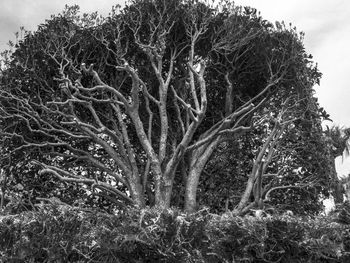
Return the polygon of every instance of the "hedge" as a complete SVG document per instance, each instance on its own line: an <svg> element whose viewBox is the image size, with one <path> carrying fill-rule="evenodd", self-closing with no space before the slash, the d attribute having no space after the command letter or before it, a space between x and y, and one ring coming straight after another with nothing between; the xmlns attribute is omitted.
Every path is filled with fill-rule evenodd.
<svg viewBox="0 0 350 263"><path fill-rule="evenodd" d="M228 213L221 215L210 214L207 209L203 209L194 214L185 214L175 209L162 211L130 208L112 215L94 210L84 210L62 205L42 205L34 211L28 211L13 215L7 213L0 216L0 262L135 262L270 262L350 262L350 226L339 219L347 213L344 209L336 216L322 216L315 218L306 217L302 218L285 214L269 216L259 218L252 216L238 217Z"/></svg>

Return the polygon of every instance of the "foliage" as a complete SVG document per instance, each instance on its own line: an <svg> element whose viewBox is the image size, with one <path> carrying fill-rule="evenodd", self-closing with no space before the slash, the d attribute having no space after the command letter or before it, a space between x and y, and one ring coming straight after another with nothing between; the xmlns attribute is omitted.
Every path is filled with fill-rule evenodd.
<svg viewBox="0 0 350 263"><path fill-rule="evenodd" d="M275 146L266 151L265 158L266 169L262 175L262 196L266 206L281 210L290 210L297 214L316 214L323 211L322 198L327 197L332 191L333 178L329 177L333 167L333 158L327 137L322 130L321 123L322 119L318 110L317 100L311 97L297 107L290 113L294 121L284 128L279 138L275 142ZM198 195L200 204L209 206L213 212L220 213L236 206L245 188L247 179L255 166L254 162L260 153L264 142L272 130L270 123L264 123L258 126L236 140L219 146L214 153L212 158L207 164L200 182ZM272 107L270 102L268 109L271 115L277 115L281 110L280 106ZM274 150L274 156L269 160L267 154ZM264 115L259 110L256 115Z"/></svg>
<svg viewBox="0 0 350 263"><path fill-rule="evenodd" d="M349 151L350 145L349 147L350 129L346 128L337 126L332 126L330 129L327 125L325 132L328 138L331 145L331 152L334 157L334 158L345 155L345 157L349 155Z"/></svg>
<svg viewBox="0 0 350 263"><path fill-rule="evenodd" d="M349 153L349 147L350 129L345 127L333 126L330 129L327 125L325 132L326 137L326 141L328 145L329 151L332 157L330 161L332 168L330 175L333 179L331 187L332 193L333 197L334 195L334 200L336 204L341 204L344 200L344 192L347 188L347 180L345 176L340 174L340 177L344 177L340 180L339 179L336 171L335 162L335 158L342 156L342 158L347 157Z"/></svg>
<svg viewBox="0 0 350 263"><path fill-rule="evenodd" d="M320 74L303 47L303 37L295 28L279 23L273 24L263 19L255 9L236 6L227 1L221 1L218 5L193 1L132 0L122 9L115 7L108 18L100 18L97 13L79 16L77 6L71 7L42 24L35 33L26 33L5 64L0 81L0 103L1 165L10 180L9 186L25 185L25 198L34 199L40 195L35 185L44 178L44 185L54 185L43 192L43 197L59 196L62 200L71 204L75 195L84 200L90 199L93 206L103 207L106 202L111 202L116 206L134 204L140 207L148 205L166 208L170 207L173 190L179 186L173 184L183 178L184 209L194 212L197 207L197 187L205 166L217 148L231 140L235 141L247 132L269 123L260 138L264 152L256 159L247 181L243 183L237 213L245 212L254 204L248 200L256 184L262 158L274 147L282 132L288 125L310 120L309 114L317 114L317 105L312 102L313 86L319 82ZM300 105L311 105L311 109L305 109ZM242 179L246 174L237 174ZM258 149L259 143L251 149ZM66 190L71 183L72 189Z"/></svg>
<svg viewBox="0 0 350 263"><path fill-rule="evenodd" d="M350 250L350 230L349 225L336 222L338 217L334 214L328 217L323 216L315 218L305 217L299 217L283 214L260 218L251 216L239 217L228 214L220 216L210 213L205 209L190 215L181 213L177 210L165 210L161 212L155 209L128 209L128 211L120 211L115 215L110 215L92 210L83 210L67 206L45 205L40 207L34 212L25 212L15 215L4 215L0 217L0 251L2 262L273 262L348 262Z"/></svg>

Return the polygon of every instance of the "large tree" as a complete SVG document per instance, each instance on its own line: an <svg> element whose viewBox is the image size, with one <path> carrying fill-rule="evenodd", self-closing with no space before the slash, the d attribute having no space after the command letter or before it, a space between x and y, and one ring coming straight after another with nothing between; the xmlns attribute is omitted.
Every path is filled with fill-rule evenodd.
<svg viewBox="0 0 350 263"><path fill-rule="evenodd" d="M9 165L10 160L19 160L33 170L38 169L40 175L51 175L62 182L78 184L92 192L108 197L116 202L132 203L141 207L148 204L163 208L170 207L175 178L181 175L185 182L185 209L190 212L196 210L196 196L199 179L208 160L220 144L233 140L269 119L275 126L265 140L268 148L275 141L285 125L295 119L288 112L306 94L312 93L312 86L318 79L320 75L305 52L300 34L294 29L279 23L274 25L262 19L254 9L237 7L227 1L215 6L196 1L133 0L122 9L113 8L111 15L104 19L95 14L78 17L78 7L69 8L40 26L36 32L27 35L19 43L7 64L1 78L0 116L3 162ZM250 204L247 200L259 173L261 159L250 175L237 212L244 211ZM278 98L285 114L272 116L267 109L263 115L254 114L260 109L268 108L274 97Z"/></svg>

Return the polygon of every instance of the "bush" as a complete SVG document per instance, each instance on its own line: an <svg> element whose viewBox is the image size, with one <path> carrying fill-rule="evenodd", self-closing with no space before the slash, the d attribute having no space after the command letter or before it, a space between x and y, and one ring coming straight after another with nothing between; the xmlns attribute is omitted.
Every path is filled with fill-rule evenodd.
<svg viewBox="0 0 350 263"><path fill-rule="evenodd" d="M158 211L154 209L148 209L138 210L133 208L111 215L93 210L83 210L62 205L45 205L34 211L29 211L14 215L8 215L0 216L0 252L1 262L141 262L301 262L349 262L350 244L350 226L335 222L334 217L301 218L285 215L269 216L261 219L251 216L247 216L243 218L228 214L220 216L211 214L205 209L190 215L184 214L177 210Z"/></svg>

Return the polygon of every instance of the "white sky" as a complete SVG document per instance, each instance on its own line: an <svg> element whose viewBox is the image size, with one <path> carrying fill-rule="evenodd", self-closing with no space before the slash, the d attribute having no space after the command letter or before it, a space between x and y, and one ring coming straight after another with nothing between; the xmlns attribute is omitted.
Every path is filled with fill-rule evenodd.
<svg viewBox="0 0 350 263"><path fill-rule="evenodd" d="M306 50L314 56L314 60L318 62L319 68L323 75L320 87L316 87L316 95L319 99L320 104L324 107L336 124L350 127L350 91L348 91L350 71L350 1L343 0L236 0L236 4L255 7L259 10L264 18L272 22L284 20L287 25L290 21L298 30L306 33L305 42ZM28 30L35 30L39 24L44 22L52 14L56 14L63 10L65 4L78 4L83 12L97 11L106 16L111 9L112 5L123 4L125 0L8 0L0 0L0 51L5 50L7 41L15 39L14 34L22 25ZM338 162L338 174L343 175L350 173L350 157L342 163L339 158Z"/></svg>

